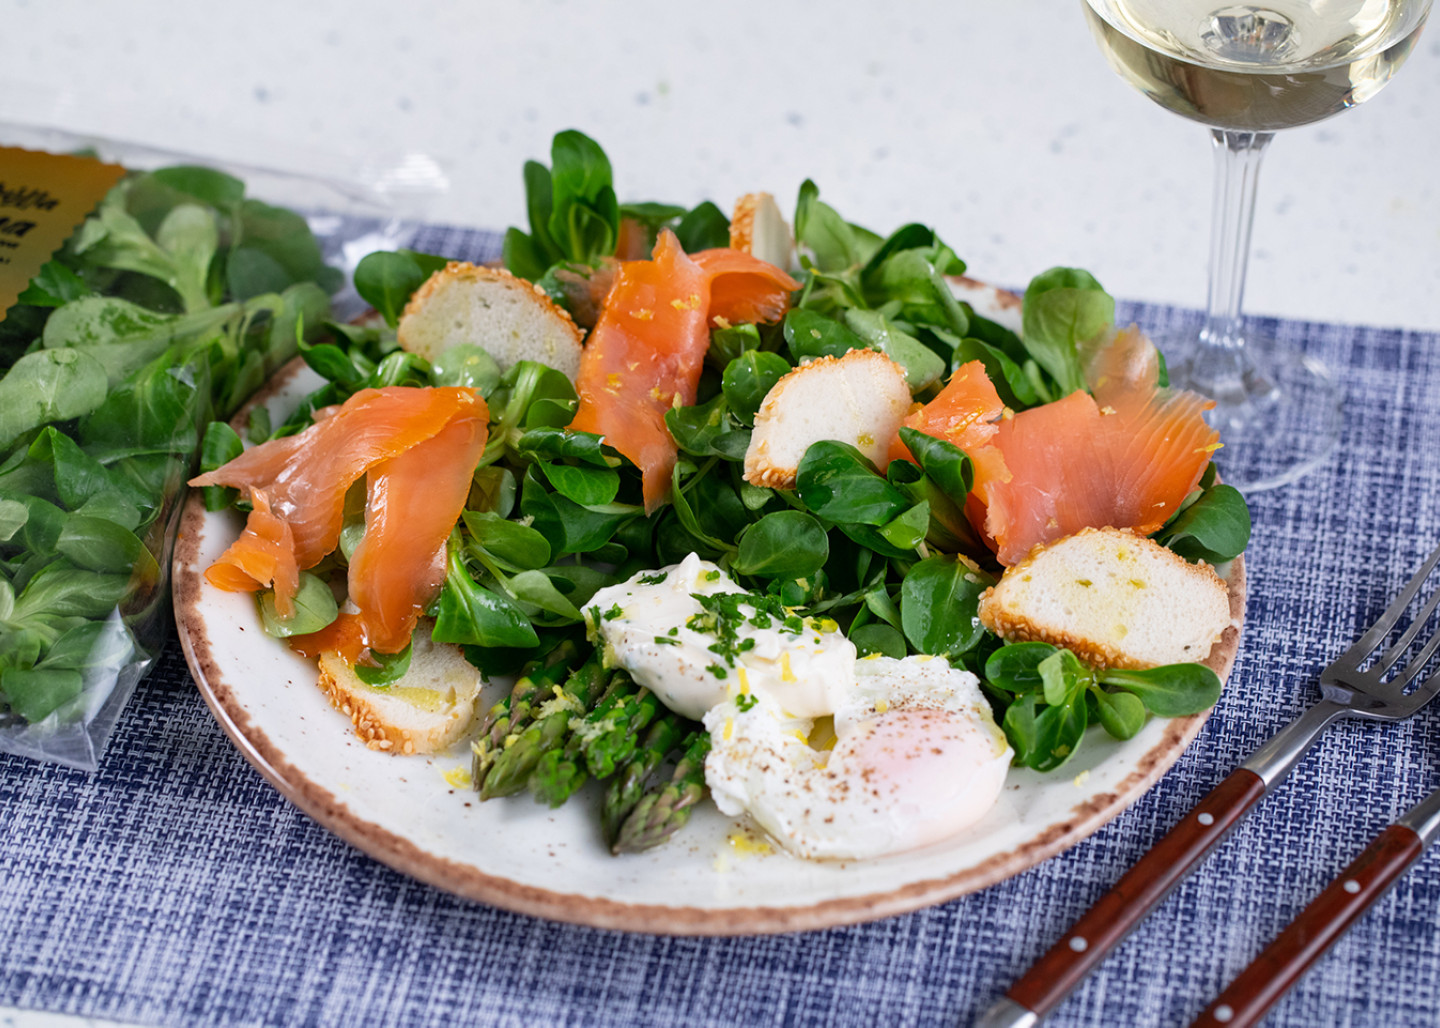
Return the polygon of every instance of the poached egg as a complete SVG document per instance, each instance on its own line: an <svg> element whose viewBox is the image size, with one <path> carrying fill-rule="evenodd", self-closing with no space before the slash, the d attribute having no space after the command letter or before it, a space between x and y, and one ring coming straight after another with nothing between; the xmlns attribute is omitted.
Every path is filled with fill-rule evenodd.
<svg viewBox="0 0 1440 1028"><path fill-rule="evenodd" d="M606 665L624 667L637 683L649 689L672 711L695 720L734 694L765 693L793 717L812 718L831 713L851 687L857 650L832 621L800 618L779 605L777 598L747 593L715 564L690 554L679 565L636 575L626 582L597 591L585 610L592 632L605 647Z"/></svg>
<svg viewBox="0 0 1440 1028"><path fill-rule="evenodd" d="M973 675L933 656L857 658L856 648L832 621L799 617L773 597L746 592L717 566L691 553L683 562L596 592L586 610L587 621L608 666L622 666L672 711L704 723L712 742L705 779L718 808L727 815L747 814L790 853L810 859L869 858L916 848L958 833L984 816L1000 793L1013 753Z"/></svg>
<svg viewBox="0 0 1440 1028"><path fill-rule="evenodd" d="M980 820L997 800L1014 754L972 675L937 657L913 656L901 660L877 655L857 661L852 693L834 710L834 745L828 751L811 746L812 722L790 717L763 696L751 704L739 696L710 710L704 720L713 740L705 776L718 808L727 815L746 812L789 851L810 859L868 858L905 851L952 836Z"/></svg>

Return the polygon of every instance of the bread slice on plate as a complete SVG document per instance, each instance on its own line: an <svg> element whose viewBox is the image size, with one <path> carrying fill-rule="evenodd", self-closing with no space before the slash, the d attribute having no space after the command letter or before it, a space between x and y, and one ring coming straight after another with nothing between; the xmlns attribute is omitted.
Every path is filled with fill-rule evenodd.
<svg viewBox="0 0 1440 1028"><path fill-rule="evenodd" d="M763 191L742 196L736 203L730 226L730 246L785 270L795 267L795 244L791 230L772 195Z"/></svg>
<svg viewBox="0 0 1440 1028"><path fill-rule="evenodd" d="M754 485L788 489L794 487L800 461L811 444L826 439L851 444L872 461L881 462L913 403L903 368L878 350L854 349L839 357L822 357L801 365L783 376L767 394L759 410L744 461L744 479Z"/></svg>
<svg viewBox="0 0 1440 1028"><path fill-rule="evenodd" d="M442 751L465 735L474 721L481 684L480 672L466 660L458 646L434 643L424 628L415 634L410 665L404 676L384 687L369 686L356 675L353 667L336 652L323 653L319 659L319 685L336 708L351 718L356 733L369 748L396 754L424 754Z"/></svg>
<svg viewBox="0 0 1440 1028"><path fill-rule="evenodd" d="M582 334L568 313L551 301L544 291L503 269L453 261L434 275L412 296L399 321L397 335L401 348L433 361L449 347L463 343L477 344L486 350L504 370L525 359L541 362L574 378L579 366Z"/></svg>
<svg viewBox="0 0 1440 1028"><path fill-rule="evenodd" d="M1094 668L1140 669L1176 663L1203 662L1231 621L1227 585L1209 565L1191 563L1152 540L1125 529L1090 528L1033 550L1028 557L1007 570L999 583L982 594L978 616L985 626L1008 641L1042 641L1069 649Z"/></svg>

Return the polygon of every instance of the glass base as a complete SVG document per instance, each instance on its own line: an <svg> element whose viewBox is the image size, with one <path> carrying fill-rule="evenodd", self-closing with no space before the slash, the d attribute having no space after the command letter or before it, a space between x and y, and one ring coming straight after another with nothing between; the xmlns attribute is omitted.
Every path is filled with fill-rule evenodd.
<svg viewBox="0 0 1440 1028"><path fill-rule="evenodd" d="M1323 363L1285 344L1265 336L1247 336L1241 348L1201 351L1196 334L1162 337L1156 340L1167 359L1171 387L1188 389L1214 399L1217 406L1206 414L1207 421L1219 430L1222 449L1214 456L1222 479L1245 492L1272 489L1292 483L1322 464L1336 450L1341 426L1341 393ZM1194 356L1202 351L1208 360L1203 367L1196 366Z"/></svg>

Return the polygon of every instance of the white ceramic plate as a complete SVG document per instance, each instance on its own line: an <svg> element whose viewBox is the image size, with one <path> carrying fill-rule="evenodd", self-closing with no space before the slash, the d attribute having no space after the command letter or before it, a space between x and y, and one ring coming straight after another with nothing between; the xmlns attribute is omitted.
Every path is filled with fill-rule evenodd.
<svg viewBox="0 0 1440 1028"><path fill-rule="evenodd" d="M555 812L521 796L484 802L445 775L469 769L468 746L434 757L397 757L367 749L316 685L316 667L261 630L252 595L216 591L202 573L236 537L243 523L232 513L207 514L197 493L187 503L175 551L174 590L178 630L187 659L208 705L240 750L284 795L331 832L401 872L468 898L525 913L599 927L681 934L738 934L816 929L902 913L981 889L1027 869L1078 842L1129 806L1153 784L1198 733L1207 714L1172 720L1152 719L1136 737L1122 744L1093 729L1076 757L1055 775L1013 769L1000 800L983 821L962 836L915 852L877 860L828 863L804 862L756 845L758 838L705 802L675 841L644 854L612 857L599 837L598 788L591 785ZM1244 562L1236 560L1229 571L1233 623L1207 661L1224 678L1233 663L1244 605ZM319 379L297 362L278 377L265 401L278 421ZM503 694L504 683L489 686L482 710Z"/></svg>

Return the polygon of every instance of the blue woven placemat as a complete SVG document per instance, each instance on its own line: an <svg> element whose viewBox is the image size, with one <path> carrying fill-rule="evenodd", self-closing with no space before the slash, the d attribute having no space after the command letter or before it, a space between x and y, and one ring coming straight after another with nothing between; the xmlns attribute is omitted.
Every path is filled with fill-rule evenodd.
<svg viewBox="0 0 1440 1028"><path fill-rule="evenodd" d="M391 871L338 840L287 803L242 758L207 712L173 640L126 710L98 774L0 756L0 1004L154 1024L819 1025L951 1025L967 1023L1034 961L1172 822L1273 731L1316 697L1312 678L1376 614L1440 538L1440 336L1284 321L1261 324L1337 369L1347 393L1345 430L1337 458L1295 486L1250 498L1255 522L1246 633L1230 684L1202 735L1165 778L1129 811L1068 852L991 889L918 913L855 927L787 936L726 939L659 938L557 925L463 901ZM1046 1023L1089 1026L1186 1024L1381 827L1440 783L1440 708L1398 725L1337 724L1294 774ZM1273 1026L1430 1026L1440 1021L1440 856L1428 855L1270 1015ZM417 249L481 260L497 251L493 234L429 228L413 244ZM1129 305L1120 314L1152 329L1195 318L1193 312Z"/></svg>

